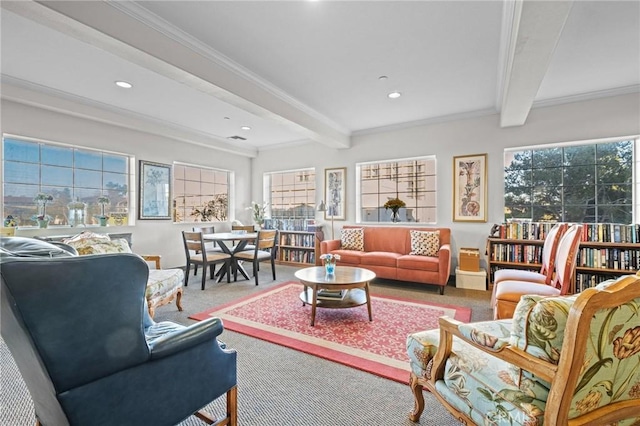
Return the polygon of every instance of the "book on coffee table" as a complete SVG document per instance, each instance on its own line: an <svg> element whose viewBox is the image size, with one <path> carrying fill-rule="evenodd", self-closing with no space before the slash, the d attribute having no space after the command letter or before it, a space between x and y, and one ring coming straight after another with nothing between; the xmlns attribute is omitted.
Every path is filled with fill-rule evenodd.
<svg viewBox="0 0 640 426"><path fill-rule="evenodd" d="M317 293L317 298L319 299L330 300L340 300L344 298L346 294L347 290L342 289L340 290L336 290L320 289Z"/></svg>

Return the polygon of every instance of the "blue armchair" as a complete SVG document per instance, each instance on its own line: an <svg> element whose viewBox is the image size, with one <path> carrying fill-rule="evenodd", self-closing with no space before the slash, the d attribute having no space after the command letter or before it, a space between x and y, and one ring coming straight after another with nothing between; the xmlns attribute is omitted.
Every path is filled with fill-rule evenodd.
<svg viewBox="0 0 640 426"><path fill-rule="evenodd" d="M211 424L217 421L199 410L214 400L226 394L227 411L217 425L237 425L237 368L235 351L223 349L217 340L223 329L221 319L213 318L187 327L169 322L154 322L148 315L145 298L148 270L145 261L135 254L110 254L94 256L50 258L22 257L9 257L4 254L0 270L2 287L1 308L1 333L15 360L33 399L38 425L173 425L194 414Z"/></svg>

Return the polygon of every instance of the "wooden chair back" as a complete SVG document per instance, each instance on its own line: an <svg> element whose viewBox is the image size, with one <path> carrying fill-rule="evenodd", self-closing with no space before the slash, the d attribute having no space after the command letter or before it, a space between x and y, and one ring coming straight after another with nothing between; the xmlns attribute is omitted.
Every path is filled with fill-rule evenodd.
<svg viewBox="0 0 640 426"><path fill-rule="evenodd" d="M232 225L232 231L240 230L249 233L255 232L255 229L253 225Z"/></svg>
<svg viewBox="0 0 640 426"><path fill-rule="evenodd" d="M555 275L553 285L557 288L561 290L561 295L565 295L569 292L571 284L571 280L576 268L576 264L582 231L582 225L575 224L570 226L563 236L559 244L555 261Z"/></svg>
<svg viewBox="0 0 640 426"><path fill-rule="evenodd" d="M205 246L202 232L195 232L183 231L182 233L185 250L188 261L191 259L191 252L189 251L194 251L196 253L202 253L204 258L206 255L206 250Z"/></svg>
<svg viewBox="0 0 640 426"><path fill-rule="evenodd" d="M270 249L274 248L276 244L276 240L277 230L262 230L258 232L258 233L256 246L257 250L263 250Z"/></svg>

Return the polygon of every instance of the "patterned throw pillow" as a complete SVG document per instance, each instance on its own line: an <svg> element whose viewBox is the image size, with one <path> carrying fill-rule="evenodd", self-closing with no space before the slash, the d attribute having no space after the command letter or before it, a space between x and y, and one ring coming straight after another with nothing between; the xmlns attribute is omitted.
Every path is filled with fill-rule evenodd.
<svg viewBox="0 0 640 426"><path fill-rule="evenodd" d="M101 254L112 253L132 253L128 243L125 239L119 239L111 240L108 235L94 233L85 231L73 237L63 240L63 242L73 247L77 250L79 255Z"/></svg>
<svg viewBox="0 0 640 426"><path fill-rule="evenodd" d="M364 251L364 228L349 228L347 229L342 229L341 238L341 248L345 250L351 250Z"/></svg>
<svg viewBox="0 0 640 426"><path fill-rule="evenodd" d="M410 230L411 240L411 255L418 255L434 257L438 255L440 245L439 236L439 231L422 231Z"/></svg>

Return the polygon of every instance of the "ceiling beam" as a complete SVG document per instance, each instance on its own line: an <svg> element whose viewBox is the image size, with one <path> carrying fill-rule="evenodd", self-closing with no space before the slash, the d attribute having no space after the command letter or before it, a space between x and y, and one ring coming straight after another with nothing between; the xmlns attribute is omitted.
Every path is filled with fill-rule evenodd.
<svg viewBox="0 0 640 426"><path fill-rule="evenodd" d="M504 19L511 19L511 25L503 25L503 35L507 37L504 69L501 87L502 98L499 107L501 113L500 120L501 127L518 126L524 124L532 107L536 95L543 80L569 14L574 1L553 1L515 0L505 7L509 7L509 13L505 13Z"/></svg>
<svg viewBox="0 0 640 426"><path fill-rule="evenodd" d="M224 101L259 117L277 122L304 137L334 148L349 148L351 143L349 133L318 118L319 114L314 115L252 80L195 49L157 29L145 24L133 14L106 1L27 1L23 2L2 2L2 7L68 35L107 51L124 59Z"/></svg>

